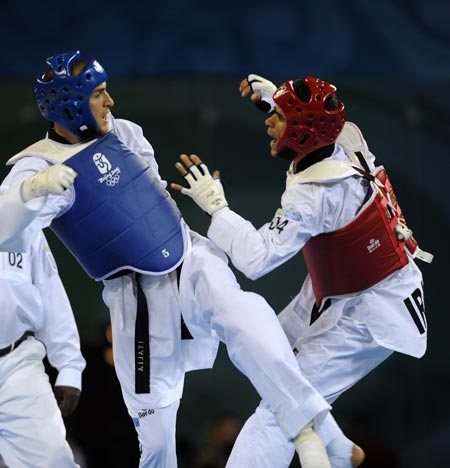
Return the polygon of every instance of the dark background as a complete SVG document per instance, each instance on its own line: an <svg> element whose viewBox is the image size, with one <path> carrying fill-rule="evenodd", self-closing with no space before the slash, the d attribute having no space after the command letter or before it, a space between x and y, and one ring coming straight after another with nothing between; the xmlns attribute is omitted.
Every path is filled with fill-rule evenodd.
<svg viewBox="0 0 450 468"><path fill-rule="evenodd" d="M273 1L212 3L204 1L112 2L66 5L56 2L3 2L0 17L0 127L3 161L44 135L48 125L38 113L33 96L33 82L47 56L78 48L87 56L95 56L110 74L108 88L115 101L114 115L139 122L155 151L163 179L180 182L173 166L180 153L198 153L212 169L220 168L230 207L259 225L271 219L284 189L285 162L270 157L263 116L239 96L238 84L249 72L264 75L277 83L311 74L335 83L347 110L347 119L358 123L378 161L388 169L406 218L422 248L435 254L432 265L420 264L424 276L429 332L428 352L421 360L395 355L336 402L333 412L345 431L366 449L369 458L363 466L423 468L448 465L446 451L450 435L450 412L446 399L450 391L447 300L450 214L448 190L450 127L449 95L450 75L450 3L445 0L381 0L374 2L351 0L324 0L320 2ZM104 333L110 319L101 299L101 285L89 280L51 232L47 233L79 325L83 351L88 363L83 379L83 392L78 411L66 421L70 438L89 468L137 467L137 444L113 370L103 358L109 347ZM232 367L222 347L213 370L188 373L179 415L178 432L180 466L194 467L189 455L211 443L215 419L230 412L243 422L260 400L246 378ZM262 293L278 312L297 293L306 273L301 256L254 283L236 273L243 288ZM190 201L177 193L173 195L192 227L205 234L209 219ZM9 169L0 169L1 179Z"/></svg>

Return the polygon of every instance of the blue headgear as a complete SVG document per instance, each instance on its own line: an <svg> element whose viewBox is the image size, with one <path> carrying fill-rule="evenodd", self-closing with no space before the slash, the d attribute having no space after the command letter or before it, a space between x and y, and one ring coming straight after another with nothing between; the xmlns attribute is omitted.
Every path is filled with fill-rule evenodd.
<svg viewBox="0 0 450 468"><path fill-rule="evenodd" d="M53 78L49 81L44 80L45 73L37 78L34 91L39 109L44 118L61 125L77 136L83 138L97 133L99 129L94 117L90 109L89 101L93 90L100 84L108 79L108 75L101 65L94 59L90 60L81 73L75 76L71 74L71 67L74 61L80 60L80 51L72 51L51 57L46 60L47 65L53 72Z"/></svg>

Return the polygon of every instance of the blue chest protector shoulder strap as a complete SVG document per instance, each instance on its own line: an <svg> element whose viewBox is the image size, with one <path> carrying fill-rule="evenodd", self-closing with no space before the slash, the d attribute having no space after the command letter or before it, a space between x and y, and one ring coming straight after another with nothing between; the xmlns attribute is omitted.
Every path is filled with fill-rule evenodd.
<svg viewBox="0 0 450 468"><path fill-rule="evenodd" d="M181 263L184 255L185 245L181 223L181 214L175 204L145 161L123 144L115 134L111 132L78 153L63 162L74 169L79 174L74 183L75 201L71 208L61 216L53 221L51 227L57 235L91 277L97 280L102 280L122 270L128 269L147 274L163 274L173 270Z"/></svg>

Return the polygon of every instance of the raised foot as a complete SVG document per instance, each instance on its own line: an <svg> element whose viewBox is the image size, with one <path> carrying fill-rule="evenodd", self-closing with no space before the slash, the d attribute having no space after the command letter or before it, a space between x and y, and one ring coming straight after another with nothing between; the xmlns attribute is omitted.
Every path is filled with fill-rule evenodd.
<svg viewBox="0 0 450 468"><path fill-rule="evenodd" d="M361 465L365 458L365 454L363 450L358 446L354 444L353 447L352 452L351 463L353 468L357 468Z"/></svg>

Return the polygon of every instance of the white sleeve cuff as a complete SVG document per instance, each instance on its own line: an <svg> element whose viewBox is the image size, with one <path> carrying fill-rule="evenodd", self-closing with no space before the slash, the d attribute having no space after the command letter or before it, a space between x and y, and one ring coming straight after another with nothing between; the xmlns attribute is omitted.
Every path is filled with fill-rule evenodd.
<svg viewBox="0 0 450 468"><path fill-rule="evenodd" d="M212 216L211 224L206 235L224 251L229 254L232 242L236 231L240 229L241 226L249 222L230 209L224 209L226 208L220 210Z"/></svg>
<svg viewBox="0 0 450 468"><path fill-rule="evenodd" d="M17 184L10 189L11 194L10 198L12 203L14 203L16 209L20 209L25 213L29 211L34 212L39 211L44 205L47 198L47 195L34 198L28 201L24 201L21 193L23 181L19 184Z"/></svg>
<svg viewBox="0 0 450 468"><path fill-rule="evenodd" d="M82 380L81 378L82 374L79 370L72 368L67 367L61 369L58 374L55 384L55 386L67 386L77 388L81 391L82 385Z"/></svg>

